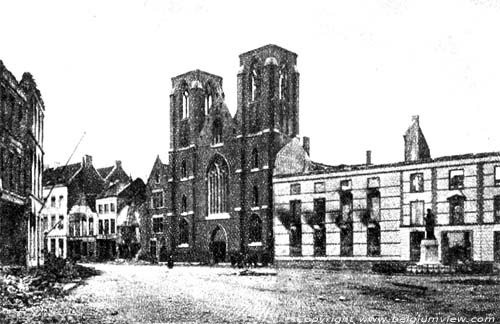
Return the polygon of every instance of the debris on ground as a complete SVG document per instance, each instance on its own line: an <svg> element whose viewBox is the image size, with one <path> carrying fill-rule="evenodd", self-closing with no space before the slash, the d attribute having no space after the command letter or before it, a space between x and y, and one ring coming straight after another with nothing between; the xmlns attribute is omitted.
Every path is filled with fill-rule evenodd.
<svg viewBox="0 0 500 324"><path fill-rule="evenodd" d="M272 269L244 269L246 270L239 271L238 274L240 276L276 276L277 274L276 270Z"/></svg>
<svg viewBox="0 0 500 324"><path fill-rule="evenodd" d="M95 269L84 267L62 259L56 258L49 258L44 266L34 269L27 269L19 267L6 267L0 268L0 306L4 309L19 309L37 304L45 298L55 298L66 294L79 285L83 279L98 274Z"/></svg>

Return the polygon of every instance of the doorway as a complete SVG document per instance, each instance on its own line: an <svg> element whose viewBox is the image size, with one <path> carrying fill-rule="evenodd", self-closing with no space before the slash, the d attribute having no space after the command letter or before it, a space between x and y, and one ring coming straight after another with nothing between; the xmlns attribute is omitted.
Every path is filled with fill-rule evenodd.
<svg viewBox="0 0 500 324"><path fill-rule="evenodd" d="M414 231L410 233L410 260L414 262L418 262L420 261L421 251L421 242L424 238L425 236L425 232L421 231Z"/></svg>
<svg viewBox="0 0 500 324"><path fill-rule="evenodd" d="M209 248L213 258L214 263L224 262L226 258L227 240L226 233L222 226L219 225L218 224L211 234L210 244Z"/></svg>

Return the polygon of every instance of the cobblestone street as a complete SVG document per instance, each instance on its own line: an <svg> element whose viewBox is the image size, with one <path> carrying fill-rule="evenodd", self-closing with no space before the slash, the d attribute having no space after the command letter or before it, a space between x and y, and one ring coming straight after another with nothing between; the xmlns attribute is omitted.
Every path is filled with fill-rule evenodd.
<svg viewBox="0 0 500 324"><path fill-rule="evenodd" d="M399 319L410 319L416 317L437 316L444 318L451 316L464 316L468 321L477 316L493 316L500 319L500 312L496 305L500 295L500 282L498 277L430 277L386 276L345 271L337 272L318 270L279 269L276 276L238 276L238 270L223 267L179 266L169 270L166 266L93 264L98 270L102 271L102 275L90 278L85 285L79 287L63 300L47 301L45 307L61 315L50 317L47 312L48 323L60 321L71 323L267 323L295 323L306 322L341 323Z"/></svg>

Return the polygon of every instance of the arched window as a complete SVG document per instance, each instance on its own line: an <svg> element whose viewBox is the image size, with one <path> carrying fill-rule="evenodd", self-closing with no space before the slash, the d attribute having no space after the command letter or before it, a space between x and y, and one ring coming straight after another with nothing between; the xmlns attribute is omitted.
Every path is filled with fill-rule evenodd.
<svg viewBox="0 0 500 324"><path fill-rule="evenodd" d="M183 160L181 164L181 178L187 178L187 165L185 160Z"/></svg>
<svg viewBox="0 0 500 324"><path fill-rule="evenodd" d="M184 119L189 117L189 92L186 90L184 90L182 94L182 119Z"/></svg>
<svg viewBox="0 0 500 324"><path fill-rule="evenodd" d="M181 211L182 213L186 213L187 211L187 198L184 194L182 197L182 202Z"/></svg>
<svg viewBox="0 0 500 324"><path fill-rule="evenodd" d="M259 194L258 187L256 186L253 187L252 196L252 205L254 206L258 206L259 204Z"/></svg>
<svg viewBox="0 0 500 324"><path fill-rule="evenodd" d="M223 158L218 156L210 163L207 174L208 210L208 214L218 214L228 212L228 183L229 185L228 176L228 168L227 164Z"/></svg>
<svg viewBox="0 0 500 324"><path fill-rule="evenodd" d="M181 219L179 223L179 243L180 245L185 244L189 244L189 225L186 219Z"/></svg>
<svg viewBox="0 0 500 324"><path fill-rule="evenodd" d="M217 144L222 142L223 126L221 120L218 118L214 120L212 127L212 145Z"/></svg>
<svg viewBox="0 0 500 324"><path fill-rule="evenodd" d="M259 156L258 152L256 148L255 147L252 151L252 169L259 168Z"/></svg>
<svg viewBox="0 0 500 324"><path fill-rule="evenodd" d="M262 222L259 216L255 214L252 214L250 218L249 227L249 242L252 243L257 242L261 242L262 240Z"/></svg>
<svg viewBox="0 0 500 324"><path fill-rule="evenodd" d="M251 101L255 101L259 98L260 88L260 75L259 71L256 66L258 62L255 62L251 65L249 78L250 82L250 97Z"/></svg>

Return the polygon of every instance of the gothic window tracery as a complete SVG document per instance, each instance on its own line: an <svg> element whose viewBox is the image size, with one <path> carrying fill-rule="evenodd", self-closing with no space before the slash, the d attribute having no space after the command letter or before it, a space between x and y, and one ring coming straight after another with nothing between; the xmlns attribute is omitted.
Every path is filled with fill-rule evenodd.
<svg viewBox="0 0 500 324"><path fill-rule="evenodd" d="M217 157L210 165L208 169L207 176L208 198L208 214L218 214L228 212L228 186L229 182L228 175L229 172L227 164L222 157Z"/></svg>

